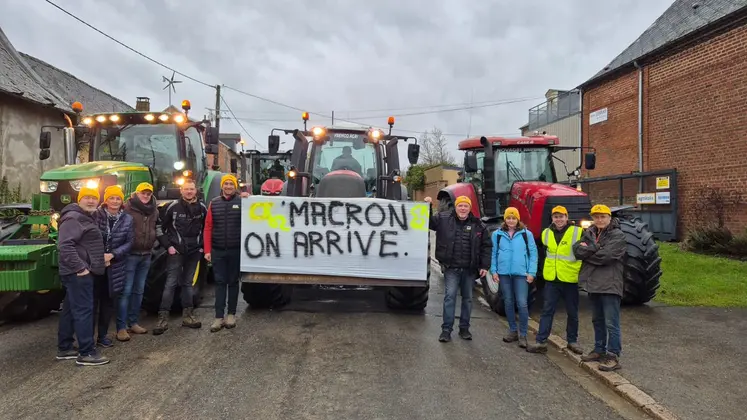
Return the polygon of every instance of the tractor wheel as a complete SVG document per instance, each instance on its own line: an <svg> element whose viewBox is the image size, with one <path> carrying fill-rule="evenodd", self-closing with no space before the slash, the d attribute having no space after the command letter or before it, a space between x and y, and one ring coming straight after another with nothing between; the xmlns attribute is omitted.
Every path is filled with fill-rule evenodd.
<svg viewBox="0 0 747 420"><path fill-rule="evenodd" d="M14 300L3 308L2 318L9 321L18 322L29 322L38 320L44 318L50 314L50 312L60 310L61 304L65 294L64 289L60 290L51 290L45 293L27 292L18 293Z"/></svg>
<svg viewBox="0 0 747 420"><path fill-rule="evenodd" d="M443 197L439 200L438 211L439 212L449 212L454 210L454 206L453 203L449 197Z"/></svg>
<svg viewBox="0 0 747 420"><path fill-rule="evenodd" d="M386 291L385 300L388 308L395 310L416 311L421 311L425 309L427 305L429 297L431 271L429 258L426 281L425 287L388 287Z"/></svg>
<svg viewBox="0 0 747 420"><path fill-rule="evenodd" d="M251 309L275 309L280 308L286 305L291 301L293 286L285 284L259 283L242 283L241 288L242 294L245 301Z"/></svg>
<svg viewBox="0 0 747 420"><path fill-rule="evenodd" d="M627 251L624 278L624 286L622 304L637 305L645 304L655 297L660 284L661 272L661 258L658 251L659 247L655 241L652 232L648 230L648 225L639 218L634 217L619 218L620 228L625 234L627 245Z"/></svg>
<svg viewBox="0 0 747 420"><path fill-rule="evenodd" d="M499 282L495 282L490 274L481 278L481 282L485 298L492 310L502 316L506 316L506 314L502 291ZM536 300L537 294L537 279L530 285L528 299L528 309L531 310ZM518 316L518 310L515 305L515 312Z"/></svg>

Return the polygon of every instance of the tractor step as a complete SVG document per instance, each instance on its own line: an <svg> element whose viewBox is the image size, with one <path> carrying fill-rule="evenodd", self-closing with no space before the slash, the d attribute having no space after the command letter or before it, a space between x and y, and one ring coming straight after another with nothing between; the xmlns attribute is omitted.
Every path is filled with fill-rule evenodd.
<svg viewBox="0 0 747 420"><path fill-rule="evenodd" d="M0 246L0 292L27 291L37 291L61 288L57 269L58 261L57 244L43 243L45 244L11 245Z"/></svg>

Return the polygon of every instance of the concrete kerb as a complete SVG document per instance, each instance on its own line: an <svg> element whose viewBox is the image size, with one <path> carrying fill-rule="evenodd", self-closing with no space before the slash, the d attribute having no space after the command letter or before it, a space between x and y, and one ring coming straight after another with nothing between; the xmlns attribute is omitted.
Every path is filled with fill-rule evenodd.
<svg viewBox="0 0 747 420"><path fill-rule="evenodd" d="M657 402L649 395L631 383L621 375L615 372L605 372L598 370L598 362L583 362L580 356L570 351L566 348L567 344L566 340L555 334L551 334L548 341L551 345L571 359L593 376L654 418L660 420L677 420L677 418L673 413ZM528 323L528 328L532 333L537 334L539 330L539 324L531 318ZM439 273L441 272L440 266L433 258L431 261L431 269ZM485 298L484 293L481 287L476 287L477 294Z"/></svg>

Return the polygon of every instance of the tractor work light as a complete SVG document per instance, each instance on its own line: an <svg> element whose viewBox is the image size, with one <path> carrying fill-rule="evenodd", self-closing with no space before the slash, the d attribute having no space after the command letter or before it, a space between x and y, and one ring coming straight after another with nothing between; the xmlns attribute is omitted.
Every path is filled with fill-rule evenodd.
<svg viewBox="0 0 747 420"><path fill-rule="evenodd" d="M314 137L320 137L325 133L325 129L322 127L313 127L312 130Z"/></svg>
<svg viewBox="0 0 747 420"><path fill-rule="evenodd" d="M155 120L155 116L152 114L146 114L144 118L145 120L150 122L154 120Z"/></svg>
<svg viewBox="0 0 747 420"><path fill-rule="evenodd" d="M287 177L292 179L296 178L297 174L297 172L293 168L287 173Z"/></svg>
<svg viewBox="0 0 747 420"><path fill-rule="evenodd" d="M175 170L180 171L185 168L185 162L181 161L178 161L174 163L173 166Z"/></svg>
<svg viewBox="0 0 747 420"><path fill-rule="evenodd" d="M176 123L183 123L185 120L184 116L179 114L178 114L174 116L173 119Z"/></svg>
<svg viewBox="0 0 747 420"><path fill-rule="evenodd" d="M183 186L185 183L185 179L184 177L180 177L176 179L175 183L180 186Z"/></svg>
<svg viewBox="0 0 747 420"><path fill-rule="evenodd" d="M591 227L592 225L592 221L588 220L584 220L580 221L580 227L584 228L582 229L587 229Z"/></svg>
<svg viewBox="0 0 747 420"><path fill-rule="evenodd" d="M383 136L383 134L381 130L377 129L374 129L370 131L369 134L370 139L374 141L374 142L378 142Z"/></svg>
<svg viewBox="0 0 747 420"><path fill-rule="evenodd" d="M109 118L110 121L115 123L119 121L120 117L118 115L114 114L115 115L111 115Z"/></svg>
<svg viewBox="0 0 747 420"><path fill-rule="evenodd" d="M82 120L83 124L89 126L93 124L93 119L89 117L87 117Z"/></svg>
<svg viewBox="0 0 747 420"><path fill-rule="evenodd" d="M106 121L106 117L102 115L100 115L95 118L97 122L98 122L102 123Z"/></svg>
<svg viewBox="0 0 747 420"><path fill-rule="evenodd" d="M162 114L159 116L159 120L163 122L164 122L168 121L169 117L167 114Z"/></svg>

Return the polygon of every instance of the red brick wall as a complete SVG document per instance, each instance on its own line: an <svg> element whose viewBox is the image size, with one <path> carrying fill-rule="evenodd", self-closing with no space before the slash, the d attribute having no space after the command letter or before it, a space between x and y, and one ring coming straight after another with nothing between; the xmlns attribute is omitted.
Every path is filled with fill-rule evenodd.
<svg viewBox="0 0 747 420"><path fill-rule="evenodd" d="M747 26L743 26L644 65L644 171L676 168L678 172L680 226L685 231L696 224L699 216L692 210L700 200L699 194L704 186L744 195L743 203L729 208L726 225L734 231L743 230L747 225L747 169ZM597 148L597 169L585 175L592 177L630 172L638 169L637 142L637 71L634 70L590 89L584 93L584 117L583 138L584 144ZM589 112L608 107L608 120L589 127L588 122Z"/></svg>

